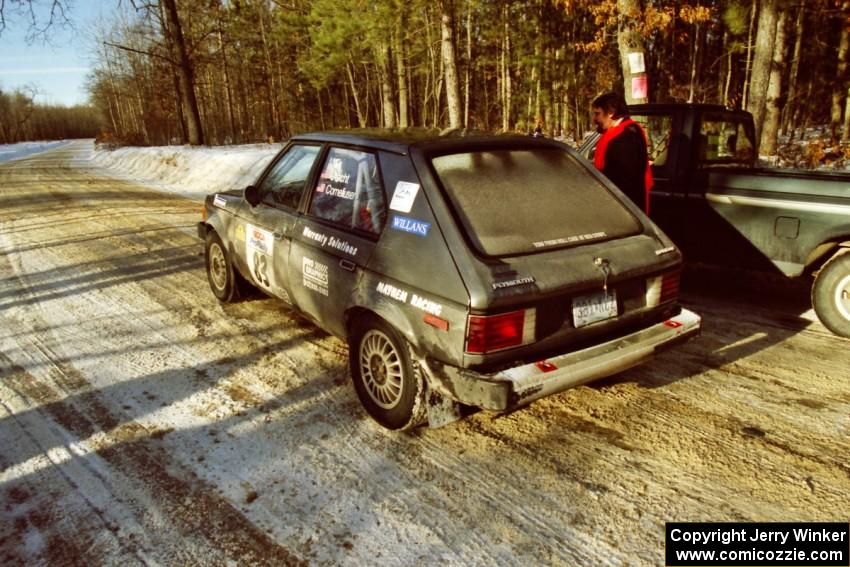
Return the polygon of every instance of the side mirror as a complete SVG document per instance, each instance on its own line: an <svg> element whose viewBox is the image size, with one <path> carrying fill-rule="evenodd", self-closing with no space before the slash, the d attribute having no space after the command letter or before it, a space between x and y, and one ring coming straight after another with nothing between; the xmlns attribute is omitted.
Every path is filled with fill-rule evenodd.
<svg viewBox="0 0 850 567"><path fill-rule="evenodd" d="M261 201L261 195L259 190L255 185L250 185L244 189L244 195L245 199L252 207L258 205Z"/></svg>

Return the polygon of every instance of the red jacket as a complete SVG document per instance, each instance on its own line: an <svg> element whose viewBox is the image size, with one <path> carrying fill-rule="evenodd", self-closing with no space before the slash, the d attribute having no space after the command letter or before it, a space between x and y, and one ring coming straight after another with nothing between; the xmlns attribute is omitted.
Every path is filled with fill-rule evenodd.
<svg viewBox="0 0 850 567"><path fill-rule="evenodd" d="M647 156L647 139L645 133L638 123L627 117L617 125L606 130L597 144L594 156L594 162L597 168L607 176L649 215L650 191L653 186L652 172Z"/></svg>

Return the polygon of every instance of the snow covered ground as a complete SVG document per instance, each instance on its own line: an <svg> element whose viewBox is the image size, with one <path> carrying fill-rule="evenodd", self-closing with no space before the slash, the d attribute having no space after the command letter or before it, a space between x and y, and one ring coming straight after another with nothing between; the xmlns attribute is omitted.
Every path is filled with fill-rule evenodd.
<svg viewBox="0 0 850 567"><path fill-rule="evenodd" d="M685 292L684 302L705 318L702 337L619 376L538 401L522 411L498 417L483 411L449 427L399 434L384 430L364 414L349 380L346 345L291 313L281 302L259 298L232 305L220 305L208 288L200 242L193 234L198 206L182 198L249 183L277 148L263 145L222 149L137 148L100 153L89 140L0 167L0 565L186 565L662 565L667 521L837 521L850 509L848 413L846 342L798 314L808 308L808 292L772 295L774 286L754 286L751 297L742 297L729 280L705 281L703 290Z"/></svg>
<svg viewBox="0 0 850 567"><path fill-rule="evenodd" d="M55 148L67 143L67 141L38 141L34 142L26 142L14 144L0 144L0 163L17 159L50 149Z"/></svg>
<svg viewBox="0 0 850 567"><path fill-rule="evenodd" d="M278 151L282 148L282 144L252 144L223 147L200 147L178 146L146 147L128 147L111 150L93 147L91 162L106 169L111 176L142 183L161 190L175 193L200 201L209 193L237 188L243 188L253 182Z"/></svg>

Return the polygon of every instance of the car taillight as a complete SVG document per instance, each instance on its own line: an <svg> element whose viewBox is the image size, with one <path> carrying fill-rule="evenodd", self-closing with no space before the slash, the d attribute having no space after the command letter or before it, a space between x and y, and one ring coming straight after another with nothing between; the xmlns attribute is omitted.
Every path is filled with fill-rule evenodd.
<svg viewBox="0 0 850 567"><path fill-rule="evenodd" d="M528 309L490 316L469 315L466 338L466 352L474 354L483 354L531 343L534 339L536 320L536 310Z"/></svg>
<svg viewBox="0 0 850 567"><path fill-rule="evenodd" d="M663 303L673 301L677 298L680 280L680 270L676 270L646 279L646 307L654 307Z"/></svg>

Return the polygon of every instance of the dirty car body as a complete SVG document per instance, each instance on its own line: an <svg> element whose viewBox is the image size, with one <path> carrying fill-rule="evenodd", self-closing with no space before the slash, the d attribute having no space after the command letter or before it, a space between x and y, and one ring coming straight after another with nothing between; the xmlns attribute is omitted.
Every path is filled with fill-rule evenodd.
<svg viewBox="0 0 850 567"><path fill-rule="evenodd" d="M515 136L444 135L408 131L313 133L293 137L251 187L207 196L198 235L206 241L207 270L212 291L222 301L235 301L251 286L280 299L324 329L348 342L354 387L367 412L385 427L403 430L425 422L436 427L459 418L465 405L503 413L575 385L622 371L698 333L701 319L676 302L682 257L676 246L615 188L567 146L550 140Z"/></svg>

